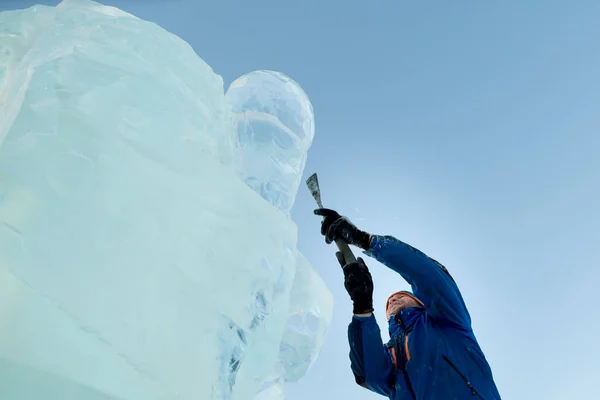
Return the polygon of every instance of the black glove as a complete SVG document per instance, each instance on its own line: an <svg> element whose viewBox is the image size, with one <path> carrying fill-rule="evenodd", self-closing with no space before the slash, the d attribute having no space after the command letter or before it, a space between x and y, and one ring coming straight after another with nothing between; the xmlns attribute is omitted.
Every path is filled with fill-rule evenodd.
<svg viewBox="0 0 600 400"><path fill-rule="evenodd" d="M368 251L370 245L371 235L366 232L360 230L347 218L342 216L334 210L322 208L313 211L315 214L325 217L322 223L321 230L321 234L325 236L326 243L329 244L338 239L341 239L350 244L354 245Z"/></svg>
<svg viewBox="0 0 600 400"><path fill-rule="evenodd" d="M343 268L344 276L344 285L353 302L353 314L364 314L373 312L373 284L372 277L367 267L362 258L358 258L356 262L345 264L344 256L341 252L337 252L336 255L338 261Z"/></svg>

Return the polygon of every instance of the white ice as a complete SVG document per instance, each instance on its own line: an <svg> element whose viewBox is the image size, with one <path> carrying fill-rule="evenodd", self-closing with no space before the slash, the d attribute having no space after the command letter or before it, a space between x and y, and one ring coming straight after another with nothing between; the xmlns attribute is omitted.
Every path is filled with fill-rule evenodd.
<svg viewBox="0 0 600 400"><path fill-rule="evenodd" d="M1 400L220 399L284 398L285 382L300 380L319 353L332 313L332 297L322 280L296 248L296 227L289 217L314 132L314 117L308 98L296 82L282 74L263 70L240 77L224 95L222 79L181 39L157 26L114 8L83 0L68 0L55 7L40 6L0 14L0 396Z"/></svg>

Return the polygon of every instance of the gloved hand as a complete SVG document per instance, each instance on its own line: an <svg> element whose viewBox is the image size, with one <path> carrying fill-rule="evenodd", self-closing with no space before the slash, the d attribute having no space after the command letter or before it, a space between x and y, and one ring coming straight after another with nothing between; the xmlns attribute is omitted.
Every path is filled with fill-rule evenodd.
<svg viewBox="0 0 600 400"><path fill-rule="evenodd" d="M326 243L329 244L338 239L341 239L350 244L354 245L368 251L370 245L371 235L366 232L360 230L347 218L342 216L337 212L330 209L322 208L313 211L315 214L325 217L322 223L321 230L321 234L325 236Z"/></svg>
<svg viewBox="0 0 600 400"><path fill-rule="evenodd" d="M372 277L367 266L362 258L358 258L356 262L345 264L344 256L341 252L337 252L336 256L343 269L344 277L344 285L353 302L353 314L364 314L373 312L373 284Z"/></svg>

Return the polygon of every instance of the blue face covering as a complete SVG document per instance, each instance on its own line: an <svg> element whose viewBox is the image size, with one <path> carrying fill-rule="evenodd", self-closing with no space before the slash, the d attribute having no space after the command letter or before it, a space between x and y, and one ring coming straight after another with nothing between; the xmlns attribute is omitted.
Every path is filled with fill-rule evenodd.
<svg viewBox="0 0 600 400"><path fill-rule="evenodd" d="M415 307L411 307L404 309L393 315L392 315L388 321L388 329L390 337L402 332L411 330L415 322L421 313L424 312L425 308L421 306L417 306Z"/></svg>

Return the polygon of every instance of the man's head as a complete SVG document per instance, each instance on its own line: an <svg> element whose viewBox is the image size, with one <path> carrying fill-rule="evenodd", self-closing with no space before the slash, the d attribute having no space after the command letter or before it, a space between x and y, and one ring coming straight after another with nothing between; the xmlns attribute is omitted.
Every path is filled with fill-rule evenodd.
<svg viewBox="0 0 600 400"><path fill-rule="evenodd" d="M402 310L411 307L424 306L422 302L409 292L405 291L401 291L393 294L389 297L386 303L386 316L389 321L390 317L396 314Z"/></svg>

